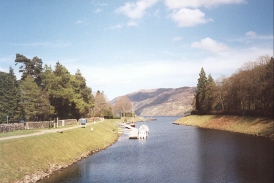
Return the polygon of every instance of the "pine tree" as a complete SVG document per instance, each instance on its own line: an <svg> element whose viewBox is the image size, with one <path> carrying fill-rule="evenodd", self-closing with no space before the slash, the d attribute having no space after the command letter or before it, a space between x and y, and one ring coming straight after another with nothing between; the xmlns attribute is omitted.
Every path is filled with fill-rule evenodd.
<svg viewBox="0 0 274 183"><path fill-rule="evenodd" d="M32 77L28 75L25 79L25 80L21 82L20 86L21 102L20 101L23 111L23 115L24 119L29 120L38 120L39 108L39 100L41 93L41 92L38 86L35 82L35 81Z"/></svg>
<svg viewBox="0 0 274 183"><path fill-rule="evenodd" d="M92 94L92 90L86 86L86 81L84 77L82 75L80 71L81 70L77 70L76 74L71 76L70 82L73 89L74 93L72 101L74 103L73 106L72 113L75 113L73 114L78 116L79 119L82 115L83 117L85 116L89 113L89 109L93 107L94 103L94 98Z"/></svg>
<svg viewBox="0 0 274 183"><path fill-rule="evenodd" d="M203 68L202 67L199 75L199 77L197 87L196 96L195 94L196 104L196 110L201 111L203 110L204 101L205 97L207 82L207 78L205 72Z"/></svg>
<svg viewBox="0 0 274 183"><path fill-rule="evenodd" d="M16 54L16 58L15 60L16 64L14 65L21 64L19 68L19 72L22 72L21 80L24 80L28 75L33 77L38 86L40 86L41 82L40 72L41 73L43 68L42 66L43 64L42 60L37 57L35 57L31 60L26 57L25 56L20 54Z"/></svg>
<svg viewBox="0 0 274 183"><path fill-rule="evenodd" d="M18 120L20 113L20 111L18 103L18 83L15 75L12 68L10 68L9 73L1 72L0 73L0 123L2 122L6 122L6 117L9 116L9 121L15 122L14 121Z"/></svg>
<svg viewBox="0 0 274 183"><path fill-rule="evenodd" d="M71 106L74 93L73 92L70 81L71 76L69 72L66 68L66 67L57 62L55 66L55 70L53 72L53 77L51 82L50 83L50 99L51 103L55 108L56 115L61 119L67 119L72 118L71 111Z"/></svg>
<svg viewBox="0 0 274 183"><path fill-rule="evenodd" d="M214 110L214 109L216 105L216 85L213 78L212 77L210 73L208 76L208 77L205 93L205 97L203 105L203 109L207 111L209 111Z"/></svg>

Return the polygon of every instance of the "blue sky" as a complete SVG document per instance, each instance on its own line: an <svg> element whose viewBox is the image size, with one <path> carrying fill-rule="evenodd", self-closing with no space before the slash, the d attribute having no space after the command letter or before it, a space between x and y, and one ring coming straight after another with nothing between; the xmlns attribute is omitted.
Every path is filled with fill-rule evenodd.
<svg viewBox="0 0 274 183"><path fill-rule="evenodd" d="M104 92L109 100L113 98L143 89L166 88L174 88L186 86L196 86L200 71L203 66L207 74L211 74L215 80L222 76L229 76L247 62L254 61L260 56L268 55L273 57L273 0L114 0L83 0L79 1L71 0L2 0L0 4L0 71L8 71L10 66L15 70L18 80L21 75L14 61L16 53L22 54L29 58L36 56L42 59L44 64L54 67L57 61L63 65L73 74L79 69L87 81L87 85L95 92L99 90Z"/></svg>

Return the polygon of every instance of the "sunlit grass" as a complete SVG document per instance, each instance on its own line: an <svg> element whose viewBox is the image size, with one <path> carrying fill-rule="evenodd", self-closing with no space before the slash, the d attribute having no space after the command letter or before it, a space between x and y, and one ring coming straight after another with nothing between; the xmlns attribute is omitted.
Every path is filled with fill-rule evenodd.
<svg viewBox="0 0 274 183"><path fill-rule="evenodd" d="M218 115L192 115L185 117L181 118L174 122L177 124L180 124L199 127L215 129L224 130L233 132L242 133L259 136L263 136L272 139L274 138L274 121L273 119L269 119L257 117L238 116L234 116L224 115L226 116Z"/></svg>

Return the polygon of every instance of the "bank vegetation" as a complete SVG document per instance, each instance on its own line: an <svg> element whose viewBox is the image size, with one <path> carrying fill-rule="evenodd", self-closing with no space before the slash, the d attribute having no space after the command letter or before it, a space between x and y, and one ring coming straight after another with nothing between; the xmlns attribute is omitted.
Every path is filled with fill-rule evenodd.
<svg viewBox="0 0 274 183"><path fill-rule="evenodd" d="M229 77L222 76L215 81L211 75L206 76L204 69L202 67L198 80L197 89L194 100L193 105L194 110L191 114L220 114L224 115L225 114L247 116L256 116L273 118L273 108L274 84L273 80L274 66L274 59L267 56L262 56L255 61L246 63L236 72Z"/></svg>
<svg viewBox="0 0 274 183"><path fill-rule="evenodd" d="M71 74L64 65L57 61L54 67L44 64L41 58L35 57L30 59L20 54L16 54L15 65L19 65L19 71L21 74L21 79L17 80L14 71L11 66L8 73L0 71L0 123L5 123L29 121L38 121L53 120L54 118L65 119L71 119L90 118L95 116L100 117L106 117L110 118L113 116L111 107L103 91L92 92L92 89L87 86L86 81L80 70L77 70L75 74Z"/></svg>
<svg viewBox="0 0 274 183"><path fill-rule="evenodd" d="M185 117L175 122L177 124L181 124L213 129L223 130L254 135L261 136L274 140L274 108L273 104L274 88L273 73L274 75L274 59L267 56L261 56L254 62L245 63L240 69L229 77L222 76L215 81L210 73L207 77L203 67L200 72L197 86L197 90L195 94L194 100L192 105L194 110Z"/></svg>
<svg viewBox="0 0 274 183"><path fill-rule="evenodd" d="M178 124L198 127L211 129L222 130L238 133L241 133L256 136L261 136L271 140L274 140L274 119L259 117L242 116L230 115L192 115L181 118L174 122L174 124Z"/></svg>

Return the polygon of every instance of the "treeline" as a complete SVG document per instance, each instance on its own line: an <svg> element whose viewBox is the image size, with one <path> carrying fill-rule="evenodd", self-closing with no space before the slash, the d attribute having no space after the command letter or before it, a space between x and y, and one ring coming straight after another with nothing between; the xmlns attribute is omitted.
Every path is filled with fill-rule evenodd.
<svg viewBox="0 0 274 183"><path fill-rule="evenodd" d="M0 72L0 123L7 122L5 121L16 122L21 120L28 121L40 121L52 119L56 117L60 119L65 119L74 118L78 119L82 117L105 116L112 116L112 111L103 92L98 91L94 97L92 94L92 88L87 87L85 78L84 78L79 70L73 75L69 73L66 67L57 62L53 70L51 66L45 65L44 67L41 58L36 57L29 59L20 54L16 54L15 65L19 65L19 71L22 75L20 80L17 80L12 68L10 67L9 73Z"/></svg>
<svg viewBox="0 0 274 183"><path fill-rule="evenodd" d="M215 81L210 74L207 77L203 68L202 68L200 72L197 86L197 90L194 98L193 107L195 110L191 113L196 114L228 114L247 115L273 117L273 94L274 83L273 79L274 67L274 61L273 57L265 56L257 58L257 61L245 63L237 72L228 77L221 77Z"/></svg>

